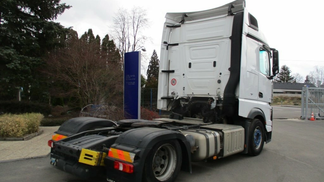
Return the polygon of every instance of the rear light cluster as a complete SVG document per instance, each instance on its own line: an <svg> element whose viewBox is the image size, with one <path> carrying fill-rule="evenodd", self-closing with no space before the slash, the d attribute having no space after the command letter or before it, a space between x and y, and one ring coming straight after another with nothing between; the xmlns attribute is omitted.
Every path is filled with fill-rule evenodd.
<svg viewBox="0 0 324 182"><path fill-rule="evenodd" d="M52 148L54 148L54 142L57 141L67 138L67 136L59 134L54 134L53 136L52 134L52 139L48 141L48 146Z"/></svg>
<svg viewBox="0 0 324 182"><path fill-rule="evenodd" d="M114 169L124 172L128 173L132 173L134 172L134 168L132 164L123 163L118 161L114 161Z"/></svg>
<svg viewBox="0 0 324 182"><path fill-rule="evenodd" d="M54 148L54 141L53 140L49 140L48 142L48 146L52 148Z"/></svg>

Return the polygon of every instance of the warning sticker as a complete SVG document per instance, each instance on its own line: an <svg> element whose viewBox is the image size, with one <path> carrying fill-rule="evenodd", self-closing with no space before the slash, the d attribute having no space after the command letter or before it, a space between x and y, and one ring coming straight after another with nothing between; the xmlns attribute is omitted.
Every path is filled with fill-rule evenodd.
<svg viewBox="0 0 324 182"><path fill-rule="evenodd" d="M171 81L171 85L174 86L177 84L177 81L174 77Z"/></svg>

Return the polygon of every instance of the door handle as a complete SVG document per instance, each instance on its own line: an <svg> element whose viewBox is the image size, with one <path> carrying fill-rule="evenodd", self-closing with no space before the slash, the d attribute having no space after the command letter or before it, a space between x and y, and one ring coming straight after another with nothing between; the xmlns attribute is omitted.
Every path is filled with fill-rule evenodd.
<svg viewBox="0 0 324 182"><path fill-rule="evenodd" d="M259 98L263 98L263 93L261 92L259 92Z"/></svg>

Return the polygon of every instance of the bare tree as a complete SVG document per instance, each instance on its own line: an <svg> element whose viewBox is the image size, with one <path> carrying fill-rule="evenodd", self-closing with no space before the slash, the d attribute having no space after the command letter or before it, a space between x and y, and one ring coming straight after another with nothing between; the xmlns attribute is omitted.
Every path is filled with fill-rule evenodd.
<svg viewBox="0 0 324 182"><path fill-rule="evenodd" d="M141 34L141 31L148 27L148 20L146 17L146 11L140 8L133 8L132 10L131 17L131 21L132 29L131 33L133 43L132 47L132 51L136 51L140 49L141 49L147 38L147 37Z"/></svg>
<svg viewBox="0 0 324 182"><path fill-rule="evenodd" d="M114 36L119 48L121 56L122 56L122 60L124 60L124 53L132 51L138 51L142 49L144 44L148 37L144 35L143 32L149 25L147 17L146 10L143 9L138 7L134 7L130 12L128 10L124 9L120 9L118 12L114 17Z"/></svg>
<svg viewBox="0 0 324 182"><path fill-rule="evenodd" d="M114 32L115 40L117 41L118 47L120 51L121 57L122 55L122 61L124 58L124 53L129 51L129 46L127 46L127 42L129 33L129 22L128 18L129 16L127 10L123 9L120 9L118 13L114 16Z"/></svg>
<svg viewBox="0 0 324 182"><path fill-rule="evenodd" d="M315 65L314 70L313 72L312 70L308 76L309 79L311 83L313 83L316 87L320 87L324 82L324 67L320 67L316 66Z"/></svg>
<svg viewBox="0 0 324 182"><path fill-rule="evenodd" d="M304 80L302 76L303 75L298 74L300 73L295 73L294 75L293 73L294 80L293 78L293 82L298 83L303 83L304 81Z"/></svg>
<svg viewBox="0 0 324 182"><path fill-rule="evenodd" d="M107 104L117 106L122 106L122 73L116 61L110 61L108 68L107 65L107 60L113 60L108 58L107 52L103 53L107 56L102 56L100 45L100 38L97 36L96 40L90 30L79 39L76 37L70 40L69 41L67 47L51 52L47 61L47 66L45 72L47 77L48 77L52 80L50 94L54 97L59 97L63 98L70 97L76 98L79 102L79 106L82 107L88 104ZM90 37L93 41L88 41ZM112 56L117 57L114 53Z"/></svg>

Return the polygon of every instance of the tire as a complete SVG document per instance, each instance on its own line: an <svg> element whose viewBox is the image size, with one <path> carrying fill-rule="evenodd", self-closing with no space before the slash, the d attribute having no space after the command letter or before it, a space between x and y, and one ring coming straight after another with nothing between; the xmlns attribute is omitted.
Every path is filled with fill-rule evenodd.
<svg viewBox="0 0 324 182"><path fill-rule="evenodd" d="M265 135L264 126L262 122L258 119L254 119L250 127L249 136L249 155L253 156L257 156L258 155L262 152L264 144L265 139Z"/></svg>
<svg viewBox="0 0 324 182"><path fill-rule="evenodd" d="M155 145L152 149L147 158L145 162L144 171L144 175L143 177L145 182L170 182L175 181L176 178L180 171L182 160L181 149L180 144L176 141L162 141Z"/></svg>

